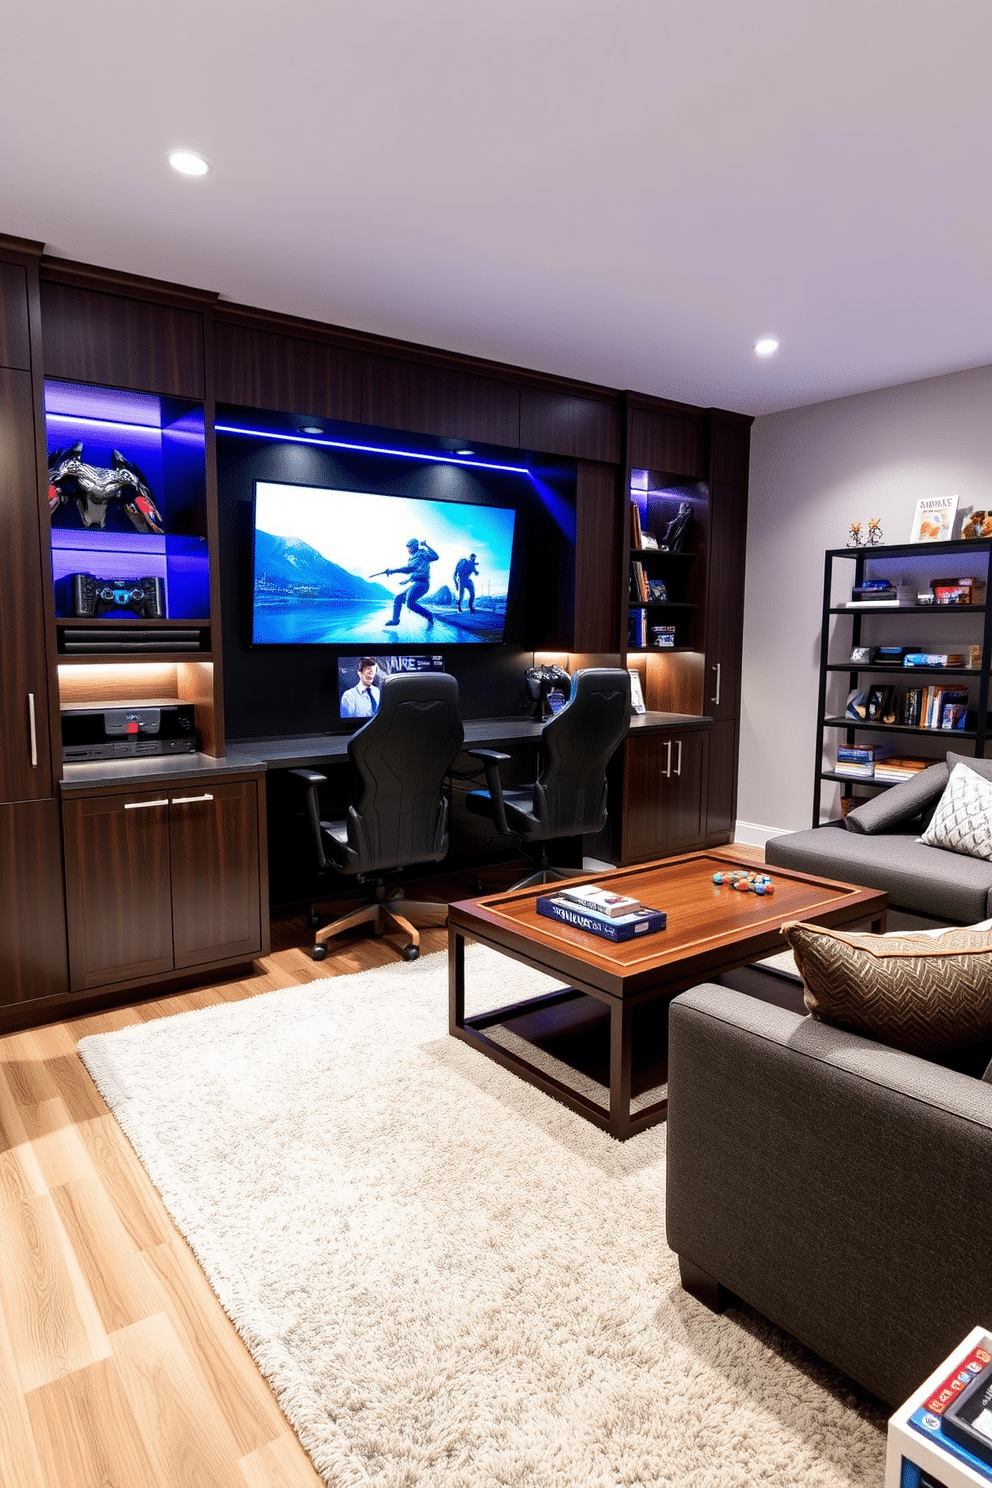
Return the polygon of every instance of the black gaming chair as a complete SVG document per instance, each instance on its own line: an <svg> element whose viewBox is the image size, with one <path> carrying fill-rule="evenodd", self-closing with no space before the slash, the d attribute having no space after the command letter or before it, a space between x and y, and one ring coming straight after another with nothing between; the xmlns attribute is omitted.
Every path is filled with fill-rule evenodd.
<svg viewBox="0 0 992 1488"><path fill-rule="evenodd" d="M327 778L318 772L302 769L289 772L307 784L306 804L322 872L328 867L374 885L374 898L361 908L319 929L312 955L318 961L326 956L325 940L359 923L372 922L376 936L383 935L385 916L411 937L403 952L404 960L418 957L420 936L407 914L442 925L447 917L447 904L404 900L401 888L386 894L384 874L410 865L443 860L448 848L448 803L444 788L446 775L464 739L455 677L442 673L389 674L382 682L378 712L349 740L348 753L362 783L345 821L320 820L318 788ZM328 905L313 905L314 918Z"/></svg>
<svg viewBox="0 0 992 1488"><path fill-rule="evenodd" d="M630 677L622 669L592 668L577 671L572 678L570 702L543 725L541 740L541 771L535 783L524 788L502 789L498 764L510 756L489 750L468 751L484 764L488 789L469 792L465 797L468 811L492 820L502 834L516 838L525 850L533 843L540 846L540 868L513 887L522 887L582 875L583 869L554 868L549 864L548 847L554 840L599 831L606 824L607 764L628 731L630 718Z"/></svg>

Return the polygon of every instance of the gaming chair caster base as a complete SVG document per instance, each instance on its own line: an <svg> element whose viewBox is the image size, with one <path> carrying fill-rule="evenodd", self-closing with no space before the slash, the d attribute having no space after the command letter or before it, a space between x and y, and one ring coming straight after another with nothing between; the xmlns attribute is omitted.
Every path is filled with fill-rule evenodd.
<svg viewBox="0 0 992 1488"><path fill-rule="evenodd" d="M313 960L317 961L321 961L326 958L327 953L326 946L322 944L318 944L313 947L311 954Z"/></svg>
<svg viewBox="0 0 992 1488"><path fill-rule="evenodd" d="M318 914L314 913L309 918L309 926L314 929L320 928L323 921L324 917Z"/></svg>
<svg viewBox="0 0 992 1488"><path fill-rule="evenodd" d="M402 956L405 961L411 961L417 959L419 955L419 949L416 945L408 944L402 948Z"/></svg>

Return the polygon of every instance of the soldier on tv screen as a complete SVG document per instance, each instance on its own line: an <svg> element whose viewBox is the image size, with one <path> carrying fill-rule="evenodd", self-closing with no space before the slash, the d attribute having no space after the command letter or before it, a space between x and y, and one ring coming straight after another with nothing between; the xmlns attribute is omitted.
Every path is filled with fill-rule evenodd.
<svg viewBox="0 0 992 1488"><path fill-rule="evenodd" d="M468 595L468 612L474 612L475 590L473 578L479 571L475 552L459 560L455 567L453 577L457 591L456 598L458 611L461 612L463 595Z"/></svg>
<svg viewBox="0 0 992 1488"><path fill-rule="evenodd" d="M408 609L426 619L428 630L434 626L434 616L418 602L430 589L430 565L440 556L426 541L413 538L406 542L410 560L404 567L385 569L386 575L401 574L408 575L405 585L395 597L392 618L386 622L386 626L398 626L400 622L400 612L405 602Z"/></svg>

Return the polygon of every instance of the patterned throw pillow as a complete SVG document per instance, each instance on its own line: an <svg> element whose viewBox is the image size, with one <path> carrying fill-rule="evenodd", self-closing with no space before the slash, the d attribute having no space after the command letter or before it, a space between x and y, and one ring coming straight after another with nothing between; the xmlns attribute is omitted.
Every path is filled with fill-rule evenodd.
<svg viewBox="0 0 992 1488"><path fill-rule="evenodd" d="M956 764L951 772L949 781L935 809L930 823L920 840L924 844L987 860L992 860L992 783L964 764Z"/></svg>
<svg viewBox="0 0 992 1488"><path fill-rule="evenodd" d="M792 948L804 983L804 1002L814 1018L839 1025L904 1051L925 1055L963 1049L992 1038L992 936L986 928L951 929L934 938L926 934L889 935L851 934L801 922L786 922L781 931Z"/></svg>

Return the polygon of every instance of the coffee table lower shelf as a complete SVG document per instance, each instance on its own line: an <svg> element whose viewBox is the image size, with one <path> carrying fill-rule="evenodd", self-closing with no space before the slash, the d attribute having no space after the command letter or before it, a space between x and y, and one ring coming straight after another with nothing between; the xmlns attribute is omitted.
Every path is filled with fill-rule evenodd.
<svg viewBox="0 0 992 1488"><path fill-rule="evenodd" d="M656 1002L643 1009L626 1008L628 1019L621 1017L623 1005L610 1006L575 988L563 987L556 991L452 1023L451 1032L604 1130L623 1139L663 1120L668 1104L667 1095L631 1110L631 1102L667 1085L667 1027L660 1027ZM559 1078L518 1049L529 1044L570 1069L587 1087L594 1084L602 1090L601 1101ZM515 1037L516 1050L488 1035L495 1027ZM624 1060L625 1022L632 1021L630 1058ZM667 1026L667 1002L662 1009Z"/></svg>
<svg viewBox="0 0 992 1488"><path fill-rule="evenodd" d="M465 1012L464 944L477 938L449 928L449 1032L622 1141L660 1122L667 1112L667 1095L632 1110L632 1102L667 1084L667 998L660 1000L656 993L639 1003L610 997L592 988L569 986L466 1018ZM601 1101L559 1078L520 1050L519 1045L534 1047L569 1069L583 1085L602 1089ZM488 1033L496 1027L513 1035L517 1048L511 1048ZM494 947L507 955L506 947Z"/></svg>

